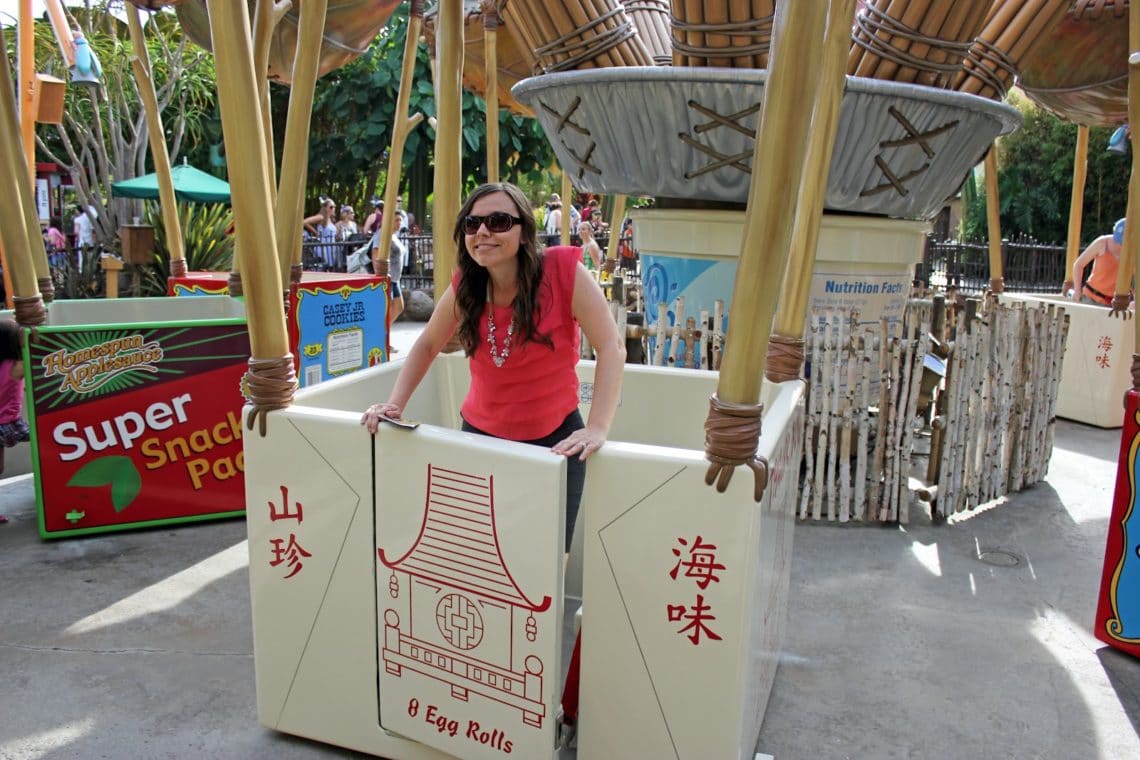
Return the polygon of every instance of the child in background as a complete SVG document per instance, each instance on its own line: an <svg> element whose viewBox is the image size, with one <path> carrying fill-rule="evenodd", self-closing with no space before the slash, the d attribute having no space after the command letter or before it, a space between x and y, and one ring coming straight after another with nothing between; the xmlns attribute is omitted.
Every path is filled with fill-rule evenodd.
<svg viewBox="0 0 1140 760"><path fill-rule="evenodd" d="M29 440L29 428L22 414L24 394L24 369L22 360L21 329L11 318L0 319L0 474L3 474L5 449ZM0 523L8 523L8 518L0 514Z"/></svg>

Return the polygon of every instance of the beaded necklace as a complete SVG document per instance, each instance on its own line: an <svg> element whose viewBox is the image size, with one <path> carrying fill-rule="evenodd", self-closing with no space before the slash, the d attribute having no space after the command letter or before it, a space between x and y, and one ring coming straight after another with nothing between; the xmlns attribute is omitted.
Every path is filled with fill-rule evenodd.
<svg viewBox="0 0 1140 760"><path fill-rule="evenodd" d="M487 322L488 328L488 340L491 358L493 363L496 367L502 367L509 355L515 328L515 320L513 314L503 344L501 353L497 350L496 339L496 327L494 319L494 305L492 297L490 283L488 283L487 300L489 305Z"/></svg>

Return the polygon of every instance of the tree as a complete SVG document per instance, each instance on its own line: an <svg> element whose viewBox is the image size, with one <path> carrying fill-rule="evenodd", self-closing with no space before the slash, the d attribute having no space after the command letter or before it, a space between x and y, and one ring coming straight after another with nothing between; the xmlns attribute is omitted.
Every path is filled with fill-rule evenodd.
<svg viewBox="0 0 1140 760"><path fill-rule="evenodd" d="M41 125L37 130L37 151L42 158L66 166L75 184L79 203L99 209L96 225L96 239L103 244L114 239L121 223L138 212L130 201L110 203L111 183L150 172L148 135L130 60L133 54L126 26L109 12L122 1L91 2L88 9L73 9L73 27L81 31L98 56L103 72L102 86L68 85L62 125ZM172 12L152 13L145 30L157 94L172 163L177 161L184 142L204 142L204 130L216 111L213 57L188 42ZM42 20L35 23L36 70L68 79L50 23Z"/></svg>
<svg viewBox="0 0 1140 760"><path fill-rule="evenodd" d="M1023 233L1043 242L1064 242L1067 238L1077 126L1064 121L1035 105L1015 90L1008 99L1023 115L1023 127L998 141L999 188L1002 234L1005 239ZM1084 244L1110 229L1116 219L1124 216L1131 163L1122 156L1105 152L1113 128L1090 129L1088 168L1083 203L1081 238ZM964 198L962 237L977 239L986 236L986 202L984 189L979 181L975 199Z"/></svg>

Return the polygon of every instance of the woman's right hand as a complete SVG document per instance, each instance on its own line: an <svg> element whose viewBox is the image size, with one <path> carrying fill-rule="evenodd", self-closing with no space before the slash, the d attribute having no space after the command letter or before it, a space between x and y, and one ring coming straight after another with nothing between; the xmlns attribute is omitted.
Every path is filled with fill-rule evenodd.
<svg viewBox="0 0 1140 760"><path fill-rule="evenodd" d="M368 407L362 416L361 420L361 424L365 426L370 433L376 433L380 422L384 419L393 419L398 420L402 418L403 410L399 405L388 402L374 404Z"/></svg>

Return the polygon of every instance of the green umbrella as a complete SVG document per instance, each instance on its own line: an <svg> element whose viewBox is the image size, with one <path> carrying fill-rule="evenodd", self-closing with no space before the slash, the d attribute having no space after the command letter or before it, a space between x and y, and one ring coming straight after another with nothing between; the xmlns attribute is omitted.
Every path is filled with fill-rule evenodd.
<svg viewBox="0 0 1140 760"><path fill-rule="evenodd" d="M230 203L230 187L226 182L184 163L171 168L172 181L176 198L183 201L214 203ZM157 174L153 173L111 184L112 196L128 198L155 199L159 197Z"/></svg>

